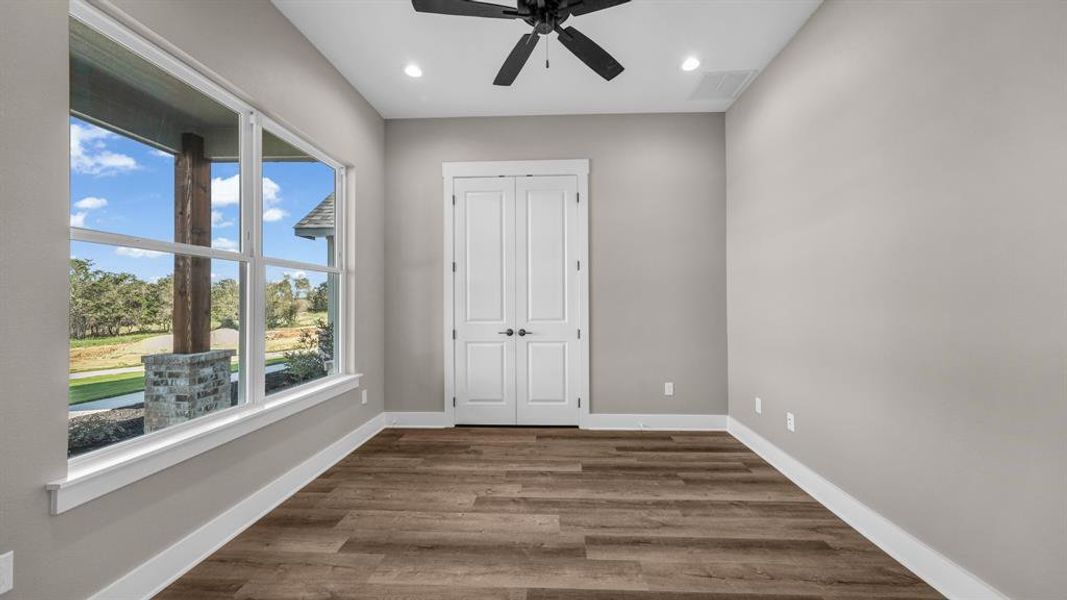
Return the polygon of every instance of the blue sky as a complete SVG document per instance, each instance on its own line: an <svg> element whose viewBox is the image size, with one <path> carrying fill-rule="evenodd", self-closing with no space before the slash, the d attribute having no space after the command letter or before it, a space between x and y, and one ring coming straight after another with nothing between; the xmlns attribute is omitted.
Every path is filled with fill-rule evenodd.
<svg viewBox="0 0 1067 600"><path fill-rule="evenodd" d="M174 157L169 154L71 117L71 154L70 203L71 225L173 242L173 219ZM332 168L317 162L263 163L264 226L264 251L269 256L326 265L326 240L307 240L293 235L293 225L334 190L334 177ZM212 247L235 250L239 239L238 168L237 163L217 163L212 165ZM72 243L72 256L93 260L97 269L130 273L149 281L172 273L173 265L170 255L87 243ZM218 276L236 277L236 264L215 260L212 266Z"/></svg>

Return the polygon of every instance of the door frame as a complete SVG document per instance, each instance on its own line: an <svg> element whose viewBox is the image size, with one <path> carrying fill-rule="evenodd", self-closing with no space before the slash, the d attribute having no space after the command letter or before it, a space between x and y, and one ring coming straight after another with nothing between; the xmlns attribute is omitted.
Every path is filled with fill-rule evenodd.
<svg viewBox="0 0 1067 600"><path fill-rule="evenodd" d="M453 263L455 259L454 234L454 180L460 178L483 177L563 176L577 176L578 202L578 243L577 254L579 309L578 321L581 334L577 341L579 356L579 428L584 428L589 418L591 401L590 392L589 248L589 198L588 185L589 159L563 160L442 162L443 189L442 206L444 217L444 258L442 268L444 287L443 305L444 315L443 324L444 368L445 377L443 401L447 426L455 426L455 348L453 336L454 328L454 278Z"/></svg>

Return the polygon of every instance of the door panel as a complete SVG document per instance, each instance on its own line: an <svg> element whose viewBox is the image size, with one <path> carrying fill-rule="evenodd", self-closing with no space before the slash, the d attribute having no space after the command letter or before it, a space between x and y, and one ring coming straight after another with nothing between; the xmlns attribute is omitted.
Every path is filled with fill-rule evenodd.
<svg viewBox="0 0 1067 600"><path fill-rule="evenodd" d="M503 323L509 318L506 306L508 299L506 264L508 257L505 212L506 195L500 190L487 191L473 191L465 194L466 206L464 225L466 231L465 266L466 286L466 322Z"/></svg>
<svg viewBox="0 0 1067 600"><path fill-rule="evenodd" d="M456 423L481 424L513 424L515 420L515 382L516 346L513 340L501 332L514 327L514 281L515 203L513 178L493 178L455 179L455 293L455 343Z"/></svg>
<svg viewBox="0 0 1067 600"><path fill-rule="evenodd" d="M484 404L506 404L508 400L508 385L510 366L507 359L509 342L465 342L466 366L464 375L467 391L467 401L471 403Z"/></svg>
<svg viewBox="0 0 1067 600"><path fill-rule="evenodd" d="M529 404L566 404L569 390L567 378L568 368L567 360L568 346L567 342L526 342L527 361L525 367L527 375L526 381L525 398Z"/></svg>
<svg viewBox="0 0 1067 600"><path fill-rule="evenodd" d="M542 190L534 189L527 192L525 199L525 251L526 273L526 319L527 323L542 322L565 322L567 318L567 269L566 260L567 196L558 190Z"/></svg>
<svg viewBox="0 0 1067 600"><path fill-rule="evenodd" d="M516 179L516 329L529 332L524 336L517 336L517 423L531 425L570 425L578 423L577 393L579 380L577 342L578 329L577 228L577 178L573 176L557 177L525 177Z"/></svg>

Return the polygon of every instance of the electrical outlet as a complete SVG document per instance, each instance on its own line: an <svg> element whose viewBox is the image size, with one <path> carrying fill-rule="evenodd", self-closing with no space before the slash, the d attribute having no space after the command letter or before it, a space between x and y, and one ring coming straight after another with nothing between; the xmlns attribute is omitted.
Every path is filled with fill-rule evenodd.
<svg viewBox="0 0 1067 600"><path fill-rule="evenodd" d="M13 551L0 555L0 594L3 594L13 589Z"/></svg>
<svg viewBox="0 0 1067 600"><path fill-rule="evenodd" d="M793 412L786 412L786 426L788 431L793 432L795 431L795 418Z"/></svg>
<svg viewBox="0 0 1067 600"><path fill-rule="evenodd" d="M755 400L754 409L756 414L762 414L762 400L760 397L756 397Z"/></svg>
<svg viewBox="0 0 1067 600"><path fill-rule="evenodd" d="M664 396L674 396L674 382L665 382L664 387Z"/></svg>
<svg viewBox="0 0 1067 600"><path fill-rule="evenodd" d="M368 402L368 393L366 389L363 389L361 393L361 404L366 405Z"/></svg>

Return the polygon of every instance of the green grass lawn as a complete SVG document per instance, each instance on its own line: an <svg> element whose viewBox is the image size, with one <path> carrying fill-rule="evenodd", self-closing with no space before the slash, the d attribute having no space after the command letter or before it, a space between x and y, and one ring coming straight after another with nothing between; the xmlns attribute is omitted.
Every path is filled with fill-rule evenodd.
<svg viewBox="0 0 1067 600"><path fill-rule="evenodd" d="M148 333L138 333L107 337L95 337L80 339L70 339L70 348L83 348L110 345L131 344L153 337L166 334L162 332L152 332Z"/></svg>
<svg viewBox="0 0 1067 600"><path fill-rule="evenodd" d="M144 374L141 372L111 374L70 380L69 404L73 405L141 391L144 389ZM266 364L268 366L284 362L283 356L267 359ZM234 362L231 366L231 372L236 372L239 366Z"/></svg>

